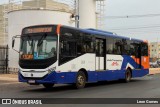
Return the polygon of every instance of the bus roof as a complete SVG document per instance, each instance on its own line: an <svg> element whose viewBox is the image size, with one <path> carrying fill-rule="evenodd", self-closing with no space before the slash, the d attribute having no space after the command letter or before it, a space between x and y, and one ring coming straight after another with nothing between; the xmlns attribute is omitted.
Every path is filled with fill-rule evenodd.
<svg viewBox="0 0 160 107"><path fill-rule="evenodd" d="M91 28L85 29L77 28L63 25L61 26L64 27L72 29L78 30L84 33L96 34L99 35L107 37L123 38L125 39L132 40L139 42L145 42L143 40L132 38L127 37L123 36L120 36L115 33L101 30ZM47 25L38 25L25 27L24 29L27 28L32 27L45 26L54 26L52 25L58 26L55 24L49 24Z"/></svg>
<svg viewBox="0 0 160 107"><path fill-rule="evenodd" d="M145 42L143 40L132 38L127 37L118 35L115 33L101 30L91 28L85 29L80 28L76 28L68 26L64 26L66 25L62 26L65 27L73 29L78 30L84 33L85 33L95 34L107 37L112 37L119 38L123 38L129 40L133 40L139 42Z"/></svg>
<svg viewBox="0 0 160 107"><path fill-rule="evenodd" d="M122 38L129 40L133 40L139 42L143 42L143 40L132 38L127 37L123 36L120 36L115 33L110 32L101 30L93 29L81 29L79 30L85 33L96 34L108 37Z"/></svg>

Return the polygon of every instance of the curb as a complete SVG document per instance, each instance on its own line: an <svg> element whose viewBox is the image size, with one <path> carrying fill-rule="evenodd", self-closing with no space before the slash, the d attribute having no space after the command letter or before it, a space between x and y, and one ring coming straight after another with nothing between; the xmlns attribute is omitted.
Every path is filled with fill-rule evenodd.
<svg viewBox="0 0 160 107"><path fill-rule="evenodd" d="M5 81L18 81L18 78L14 78L4 77L0 77L0 80Z"/></svg>

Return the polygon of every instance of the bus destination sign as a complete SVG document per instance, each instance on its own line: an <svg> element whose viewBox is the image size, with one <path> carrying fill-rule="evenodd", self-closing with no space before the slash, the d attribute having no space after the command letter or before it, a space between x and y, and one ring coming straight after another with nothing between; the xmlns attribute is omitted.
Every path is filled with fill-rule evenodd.
<svg viewBox="0 0 160 107"><path fill-rule="evenodd" d="M37 33L45 33L52 32L52 27L42 27L44 28L40 27L42 28L29 28L25 29L24 34Z"/></svg>

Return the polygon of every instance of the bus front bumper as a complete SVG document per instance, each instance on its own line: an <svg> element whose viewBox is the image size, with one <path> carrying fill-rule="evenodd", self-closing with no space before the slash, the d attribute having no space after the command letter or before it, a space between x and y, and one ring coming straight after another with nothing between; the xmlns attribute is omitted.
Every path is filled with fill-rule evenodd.
<svg viewBox="0 0 160 107"><path fill-rule="evenodd" d="M31 84L47 84L45 83L50 84L58 84L63 83L61 84L66 83L75 83L76 79L76 72L64 72L58 73L54 71L54 72L51 73L44 76L45 77L39 78L29 77L25 77L19 72L18 76L19 82L23 82Z"/></svg>

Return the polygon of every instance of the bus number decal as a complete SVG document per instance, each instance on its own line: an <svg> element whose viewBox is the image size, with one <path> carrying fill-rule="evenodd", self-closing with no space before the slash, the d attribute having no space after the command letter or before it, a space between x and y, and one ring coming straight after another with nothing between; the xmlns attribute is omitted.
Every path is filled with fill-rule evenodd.
<svg viewBox="0 0 160 107"><path fill-rule="evenodd" d="M20 57L23 59L33 59L33 55L27 54L25 54Z"/></svg>

